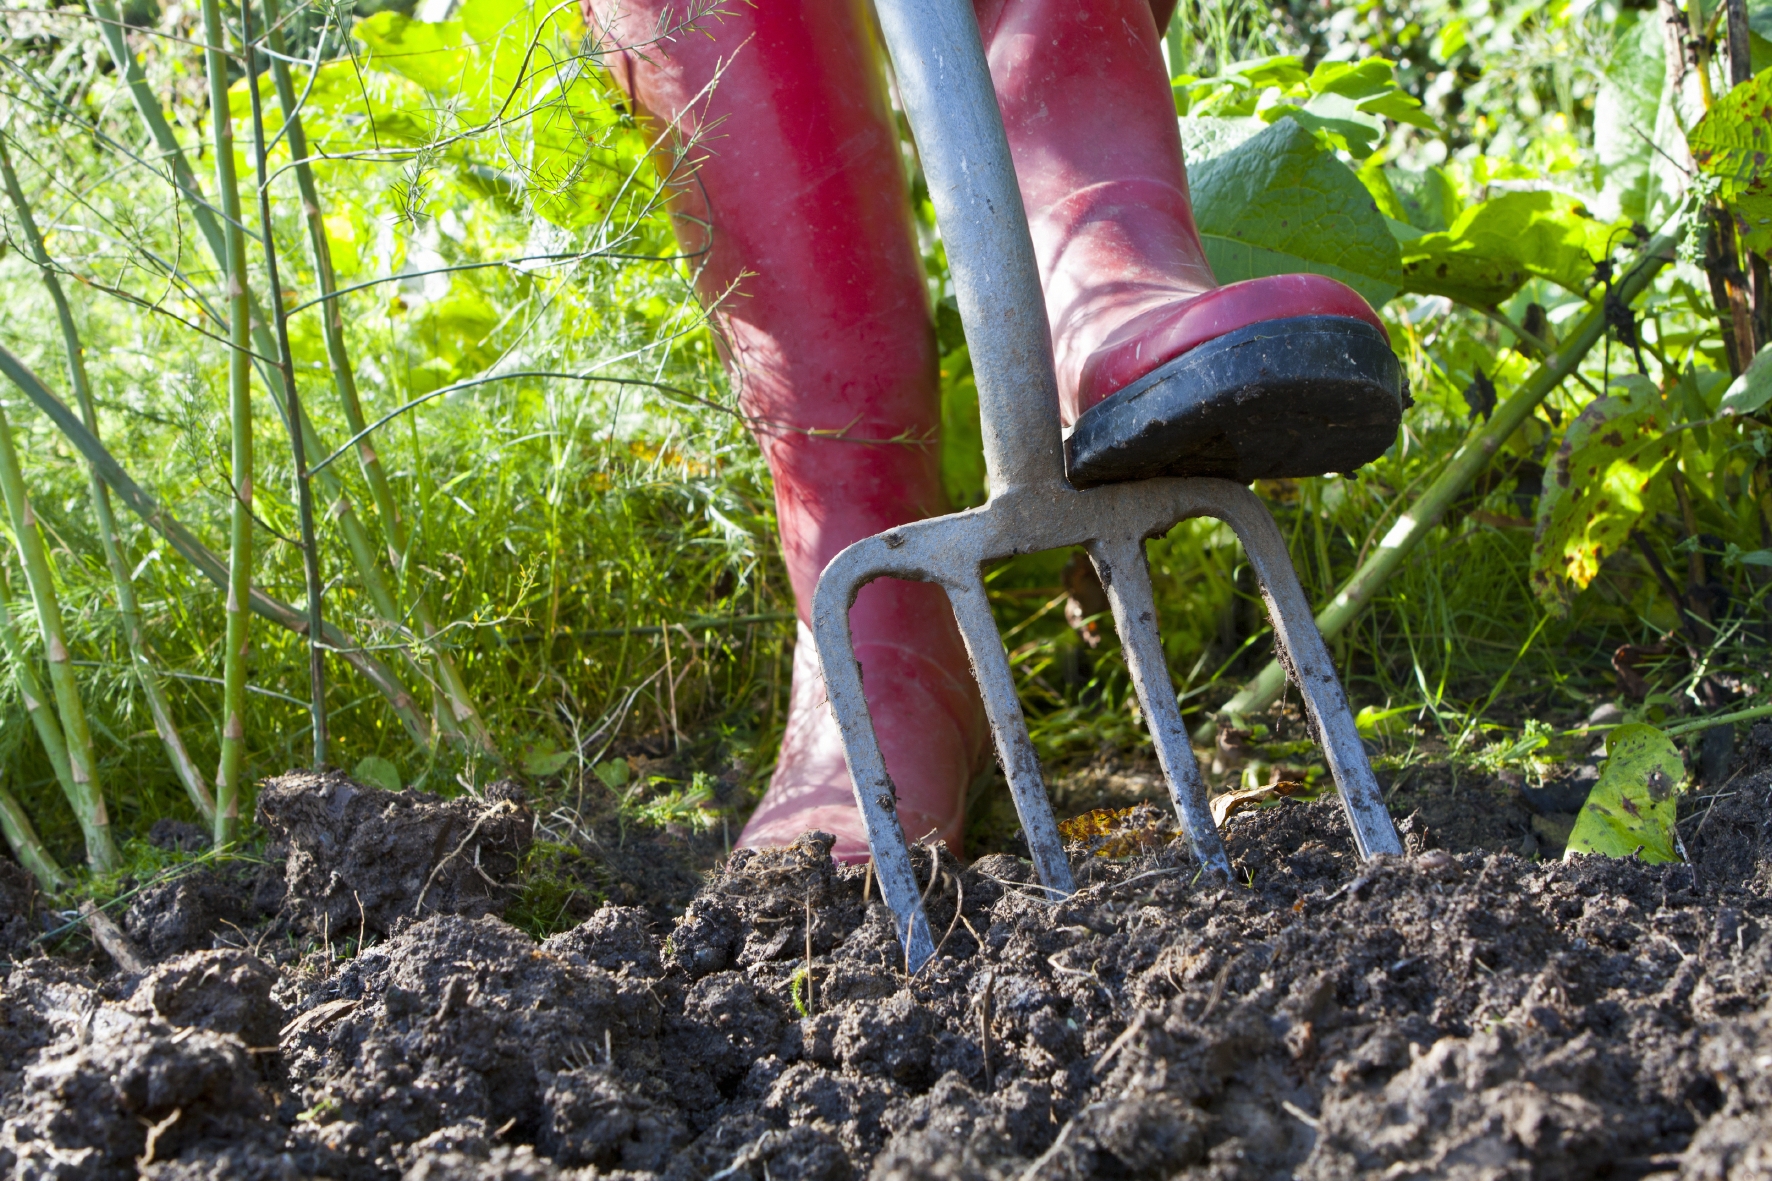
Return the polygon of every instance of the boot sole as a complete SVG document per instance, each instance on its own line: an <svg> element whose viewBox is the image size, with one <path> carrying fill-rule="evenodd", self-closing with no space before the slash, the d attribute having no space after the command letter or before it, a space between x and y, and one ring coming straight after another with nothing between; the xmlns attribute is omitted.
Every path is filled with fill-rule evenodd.
<svg viewBox="0 0 1772 1181"><path fill-rule="evenodd" d="M1205 343L1116 392L1081 415L1065 445L1068 476L1076 488L1162 476L1219 477L1245 483L1268 478L1294 478L1353 471L1383 454L1396 438L1405 402L1400 364L1379 330L1362 320L1337 316L1302 316L1258 323Z"/></svg>

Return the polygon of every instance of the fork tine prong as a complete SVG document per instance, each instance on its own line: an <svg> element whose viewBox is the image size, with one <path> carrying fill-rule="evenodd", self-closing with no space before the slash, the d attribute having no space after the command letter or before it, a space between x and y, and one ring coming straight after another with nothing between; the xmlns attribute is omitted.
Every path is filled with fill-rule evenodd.
<svg viewBox="0 0 1772 1181"><path fill-rule="evenodd" d="M1156 610L1142 538L1116 538L1091 541L1088 550L1111 605L1124 656L1180 823L1200 866L1229 878L1230 868L1222 840L1211 813L1204 784L1176 699L1156 623Z"/></svg>
<svg viewBox="0 0 1772 1181"><path fill-rule="evenodd" d="M1042 884L1054 892L1067 895L1074 891L1074 882L1014 684L1009 661L981 581L968 586L946 585L959 628L970 656L1000 759L1019 815L1034 866Z"/></svg>
<svg viewBox="0 0 1772 1181"><path fill-rule="evenodd" d="M815 642L825 680L828 700L842 734L846 760L883 897L893 912L901 943L906 949L907 970L914 973L935 953L911 857L896 809L896 790L884 763L865 698L860 666L854 652L848 614L859 579L832 578L829 570L815 591L813 621Z"/></svg>

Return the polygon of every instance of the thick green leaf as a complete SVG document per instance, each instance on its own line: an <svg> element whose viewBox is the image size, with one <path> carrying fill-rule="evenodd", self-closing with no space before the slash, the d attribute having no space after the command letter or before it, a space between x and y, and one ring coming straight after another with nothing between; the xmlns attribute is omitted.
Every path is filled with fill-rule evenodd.
<svg viewBox="0 0 1772 1181"><path fill-rule="evenodd" d="M1761 410L1772 398L1772 343L1760 349L1747 368L1725 389L1719 409L1720 414L1729 416L1751 414Z"/></svg>
<svg viewBox="0 0 1772 1181"><path fill-rule="evenodd" d="M1310 90L1315 94L1338 94L1353 99L1366 99L1396 90L1393 65L1383 57L1371 57L1357 62L1322 62L1312 72L1309 79Z"/></svg>
<svg viewBox="0 0 1772 1181"><path fill-rule="evenodd" d="M1190 179L1196 219L1215 275L1224 283L1273 274L1309 272L1331 276L1351 285L1376 306L1394 297L1401 283L1398 247L1372 197L1351 170L1319 145L1315 136L1291 119L1283 119L1237 147L1194 167Z"/></svg>
<svg viewBox="0 0 1772 1181"><path fill-rule="evenodd" d="M1720 183L1719 196L1736 219L1739 237L1746 248L1764 254L1772 253L1772 70L1765 70L1721 96L1693 130L1689 140L1695 162Z"/></svg>
<svg viewBox="0 0 1772 1181"><path fill-rule="evenodd" d="M1252 116L1236 117L1189 117L1178 120L1187 165L1191 177L1195 168L1206 161L1234 149L1265 130L1268 124L1259 118Z"/></svg>
<svg viewBox="0 0 1772 1181"><path fill-rule="evenodd" d="M356 764L352 776L357 782L366 786L378 787L390 792L397 792L403 790L404 782L401 773L394 763L383 757L371 755L362 759Z"/></svg>
<svg viewBox="0 0 1772 1181"><path fill-rule="evenodd" d="M1597 782L1579 813L1566 848L1565 859L1583 853L1619 858L1639 855L1644 862L1661 863L1680 861L1674 842L1677 802L1686 774L1680 754L1670 739L1657 728L1639 722L1620 726L1608 736L1608 755Z"/></svg>
<svg viewBox="0 0 1772 1181"><path fill-rule="evenodd" d="M1623 547L1647 508L1649 482L1678 450L1679 436L1665 432L1666 413L1653 383L1636 376L1618 382L1627 395L1597 398L1571 423L1556 454L1540 500L1530 583L1549 612L1565 614L1574 592L1588 587L1605 557Z"/></svg>
<svg viewBox="0 0 1772 1181"><path fill-rule="evenodd" d="M1439 125L1424 111L1420 102L1403 91L1395 90L1361 102L1357 108L1360 112L1377 115L1437 133Z"/></svg>
<svg viewBox="0 0 1772 1181"><path fill-rule="evenodd" d="M1596 262L1608 255L1615 228L1588 217L1583 206L1572 197L1548 191L1504 193L1465 211L1444 231L1425 235L1408 243L1402 251L1404 289L1424 294L1439 294L1487 307L1507 298L1533 276L1544 277L1578 293L1592 277Z"/></svg>
<svg viewBox="0 0 1772 1181"><path fill-rule="evenodd" d="M430 22L416 21L396 11L388 10L357 22L351 31L369 50L369 62L374 68L396 72L431 92L447 92L456 89L470 57L463 45L463 29L460 21Z"/></svg>

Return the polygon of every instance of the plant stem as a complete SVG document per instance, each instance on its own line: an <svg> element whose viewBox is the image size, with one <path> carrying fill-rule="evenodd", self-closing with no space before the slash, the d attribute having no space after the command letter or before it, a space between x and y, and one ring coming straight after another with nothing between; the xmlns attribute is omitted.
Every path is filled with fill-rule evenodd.
<svg viewBox="0 0 1772 1181"><path fill-rule="evenodd" d="M305 218L319 292L323 333L335 388L352 435L361 435L367 429L345 337L342 301L337 297L335 274L319 191L309 159L309 150L279 26L279 0L264 0L264 14L272 56L270 66L283 117ZM471 742L490 752L494 746L464 681L447 651L434 645L437 629L426 586L420 581L409 589L413 597L413 616L422 639L433 644L429 656L452 715ZM365 437L357 445L358 458L388 544L388 556L398 584L410 555L404 521L380 460L371 442Z"/></svg>
<svg viewBox="0 0 1772 1181"><path fill-rule="evenodd" d="M219 0L201 0L217 189L222 208L230 340L228 397L231 438L231 478L234 494L231 508L229 570L225 607L226 623L223 659L223 722L216 788L215 846L220 849L238 838L240 780L244 758L244 719L250 622L246 604L251 592L253 463L252 403L250 390L252 335L245 243L236 173L223 24Z"/></svg>
<svg viewBox="0 0 1772 1181"><path fill-rule="evenodd" d="M220 589L228 587L228 566L139 486L66 404L56 397L33 371L8 350L0 346L0 372L13 382L87 459L127 507L164 538L170 546ZM327 647L360 672L387 700L417 746L428 751L433 740L428 722L394 671L351 636L329 622L322 631ZM298 634L304 634L307 619L301 612L253 587L248 602L250 609L262 618Z"/></svg>
<svg viewBox="0 0 1772 1181"><path fill-rule="evenodd" d="M179 142L125 42L109 0L90 0L116 64L129 86L131 96L160 156L167 160L175 186L183 194L210 249L223 269L227 269L228 249L215 209L202 195ZM381 574L376 548L343 485L330 470L315 471L320 493L346 542L355 569L374 610L395 632L406 633L405 621ZM261 356L276 355L266 318L248 292L254 350ZM280 416L287 413L282 376L274 367L261 372ZM305 450L310 455L331 455L331 450L322 444L308 417L303 415L299 422ZM425 674L408 653L402 653L422 679ZM439 719L452 729L454 719L445 712ZM428 722L421 728L427 735L432 732ZM407 718L408 731L416 733Z"/></svg>
<svg viewBox="0 0 1772 1181"><path fill-rule="evenodd" d="M106 561L112 575L133 669L157 732L179 778L203 819L213 823L215 808L206 779L185 746L146 650L146 642L129 567L125 561L108 490L96 468L87 464L94 512ZM88 430L98 436L97 416L83 357L83 349L71 309L12 164L4 137L0 137L0 177L10 198L22 232L54 304L63 341L69 379Z"/></svg>
<svg viewBox="0 0 1772 1181"><path fill-rule="evenodd" d="M97 783L89 730L65 637L52 565L30 504L7 417L0 408L0 484L28 588L35 606L48 663L50 684L66 748L69 798L84 833L89 864L101 873L113 868L116 860L105 801Z"/></svg>
<svg viewBox="0 0 1772 1181"><path fill-rule="evenodd" d="M0 562L0 646L4 647L25 707L48 757L57 780L72 806L76 796L64 734L36 672L34 664L14 623L13 594L5 564Z"/></svg>
<svg viewBox="0 0 1772 1181"><path fill-rule="evenodd" d="M1404 512L1372 553L1316 616L1317 627L1326 641L1337 636L1364 612L1380 589L1414 549L1435 528L1446 509L1461 496L1503 444L1546 397L1574 372L1583 358L1607 334L1604 307L1594 307L1509 399L1496 408L1490 420L1472 433L1433 482ZM1617 299L1628 305L1671 260L1678 236L1665 231L1655 236L1643 249L1637 261L1612 287ZM1278 661L1272 661L1225 706L1220 714L1244 715L1261 712L1278 699L1286 684L1286 673Z"/></svg>
<svg viewBox="0 0 1772 1181"><path fill-rule="evenodd" d="M0 828L18 861L35 876L43 889L50 893L58 893L70 884L68 876L42 843L29 817L9 790L0 784Z"/></svg>
<svg viewBox="0 0 1772 1181"><path fill-rule="evenodd" d="M321 772L328 763L328 735L325 690L323 591L315 529L312 489L302 431L298 428L302 420L298 388L294 373L274 239L262 104L256 69L256 45L251 32L251 0L243 0L241 7L242 39L245 49L255 159L261 242L264 254L268 294L277 344L277 360L288 408L285 415L293 456L308 619L312 767ZM267 21L276 19L267 3Z"/></svg>

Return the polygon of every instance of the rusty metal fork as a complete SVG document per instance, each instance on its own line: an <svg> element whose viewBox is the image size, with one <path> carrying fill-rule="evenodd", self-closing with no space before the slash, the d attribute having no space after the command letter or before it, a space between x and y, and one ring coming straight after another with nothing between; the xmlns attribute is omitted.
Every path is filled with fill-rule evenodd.
<svg viewBox="0 0 1772 1181"><path fill-rule="evenodd" d="M1076 490L1065 477L1056 384L1044 301L1026 219L971 3L966 0L877 0L877 11L942 232L977 383L990 498L982 507L898 527L848 546L823 571L813 599L813 634L881 886L913 972L935 953L889 776L869 717L847 619L859 588L879 576L936 582L947 591L977 679L1001 761L1041 884L1057 895L1072 893L1074 883L984 587L982 565L1014 555L1077 545L1085 546L1106 590L1131 675L1181 825L1202 867L1229 876L1229 866L1183 722L1160 641L1143 542L1194 516L1215 516L1236 531L1259 579L1281 653L1299 686L1338 788L1360 855L1402 852L1335 672L1272 516L1249 489L1223 480L1164 478Z"/></svg>

